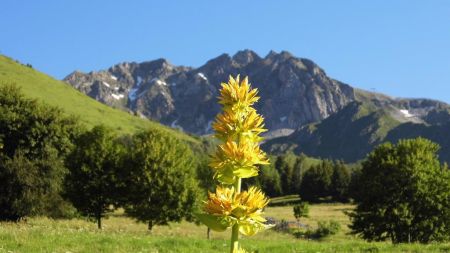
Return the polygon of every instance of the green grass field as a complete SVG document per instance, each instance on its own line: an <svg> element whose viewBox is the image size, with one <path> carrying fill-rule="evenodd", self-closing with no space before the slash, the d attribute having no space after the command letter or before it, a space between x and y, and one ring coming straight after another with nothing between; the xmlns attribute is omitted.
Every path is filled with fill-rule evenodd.
<svg viewBox="0 0 450 253"><path fill-rule="evenodd" d="M160 129L167 132L172 135L189 142L197 143L198 140L188 135L176 130L171 129L155 122L137 117L123 111L109 107L83 94L64 82L60 81L31 68L24 66L5 56L0 55L0 85L9 84L15 84L21 87L23 93L28 97L37 99L49 105L56 106L62 109L69 114L78 116L81 122L90 127L99 124L103 124L116 130L121 133L132 133L138 130L149 129Z"/></svg>
<svg viewBox="0 0 450 253"><path fill-rule="evenodd" d="M96 224L79 219L67 220L53 220L45 218L31 218L27 222L13 223L0 223L0 253L21 252L27 253L40 252L60 252L64 253L87 252L151 252L155 253L172 252L193 252L197 253L210 252L228 252L229 248L228 240L230 235L229 231L222 233L212 232L210 241L206 239L206 227L185 222L172 224L168 226L157 226L150 234L145 224L137 223L118 213L104 221L104 229L100 231L96 229ZM252 237L240 239L243 245L248 250L273 253L280 252L286 253L303 252L450 252L450 244L431 244L427 245L413 244L406 244L394 245L390 243L369 243L349 235L346 225L349 221L342 211L351 209L352 205L334 204L311 205L310 218L305 219L305 223L315 226L316 221L333 219L339 221L342 225L342 231L335 235L320 241L314 241L294 238L292 235L269 230ZM280 219L294 220L291 207L268 207L266 215Z"/></svg>

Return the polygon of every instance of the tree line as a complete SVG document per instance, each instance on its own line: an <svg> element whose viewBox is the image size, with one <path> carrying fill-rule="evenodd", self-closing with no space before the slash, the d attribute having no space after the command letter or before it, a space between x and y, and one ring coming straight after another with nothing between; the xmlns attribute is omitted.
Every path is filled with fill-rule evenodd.
<svg viewBox="0 0 450 253"><path fill-rule="evenodd" d="M326 159L322 160L309 158L303 154L297 155L292 153L288 153L283 155L271 157L271 164L261 167L259 176L252 182L260 186L269 196L274 197L286 195L299 195L304 201L313 202L319 202L323 201L334 202L346 202L350 201L350 193L353 176L357 175L360 166L346 164L342 161L334 161Z"/></svg>
<svg viewBox="0 0 450 253"><path fill-rule="evenodd" d="M132 135L119 135L113 130L101 125L86 129L76 118L67 116L60 109L43 104L35 100L24 97L19 88L13 85L0 86L0 220L9 220L16 221L33 215L43 215L58 218L82 215L96 221L100 229L102 225L102 218L119 207L124 208L126 214L140 221L147 223L150 230L154 225L162 225L185 218L191 221L200 193L197 177L198 160L189 147L184 143L159 130L144 130Z"/></svg>
<svg viewBox="0 0 450 253"><path fill-rule="evenodd" d="M120 207L124 209L126 214L140 221L147 223L149 228L184 218L192 220L199 196L212 189L214 172L208 165L211 148L215 145L205 140L201 150L194 150L184 143L161 131L155 130L140 131L132 135L118 135L114 130L101 125L88 129L83 126L77 118L69 116L59 109L25 97L18 88L12 85L3 85L0 89L0 220L18 220L24 217L36 215L46 215L52 217L68 217L78 214L94 219L100 228L102 224L102 218ZM349 167L340 161L314 160L302 155L288 154L271 158L271 164L260 168L260 175L253 180L249 180L249 184L256 184L271 196L298 194L305 200L314 202L330 196L332 201L347 201L351 174Z"/></svg>
<svg viewBox="0 0 450 253"><path fill-rule="evenodd" d="M90 218L101 228L102 219L119 207L123 208L128 216L147 224L149 229L156 225L164 225L171 221L189 220L194 221L194 214L199 207L198 201L214 184L212 175L214 171L207 166L213 145L209 139L201 139L202 145L190 146L160 130L143 130L133 134L118 135L114 130L101 125L88 129L75 117L69 116L59 109L25 97L15 85L0 85L0 220L17 221L37 214L57 218L74 217L80 215ZM441 164L437 158L438 145L426 139L419 138L408 140L401 140L397 144L385 143L374 149L361 164L349 165L339 161L313 159L303 155L288 154L271 157L271 164L260 167L259 176L245 182L251 185L257 185L272 197L295 194L305 201L312 202L326 201L353 202L356 208L349 213L351 221L351 231L369 241L418 242L446 241L450 239L450 171L445 163Z"/></svg>

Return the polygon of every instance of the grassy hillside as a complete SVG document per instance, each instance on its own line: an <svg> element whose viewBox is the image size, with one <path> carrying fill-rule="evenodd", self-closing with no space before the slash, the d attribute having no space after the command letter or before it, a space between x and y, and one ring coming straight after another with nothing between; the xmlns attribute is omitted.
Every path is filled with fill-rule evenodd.
<svg viewBox="0 0 450 253"><path fill-rule="evenodd" d="M395 117L392 111L396 109L389 106L376 106L370 102L352 102L335 114L318 123L309 125L298 130L289 136L272 139L263 144L263 148L268 151L274 153L282 153L287 151L302 152L308 156L335 159L342 159L347 162L356 162L362 159L378 145L385 142L389 141L394 143L401 139L423 137L431 140L439 144L441 148L439 153L441 161L450 162L450 138L445 138L450 130L450 123L442 119L434 120L437 122L434 126L427 123L421 124L410 122L404 122ZM436 113L446 114L441 118L448 118L446 108Z"/></svg>
<svg viewBox="0 0 450 253"><path fill-rule="evenodd" d="M139 130L151 128L166 131L170 134L189 142L198 142L197 140L179 131L170 129L155 122L137 117L130 114L107 106L83 94L65 83L24 65L18 63L10 58L0 55L0 85L13 83L21 87L24 94L28 97L35 98L50 105L59 107L69 114L78 116L81 121L89 127L99 124L103 124L116 130L122 133L131 133Z"/></svg>
<svg viewBox="0 0 450 253"><path fill-rule="evenodd" d="M309 156L337 159L343 159L348 162L354 162L362 158L372 150L373 146L382 142L389 131L401 123L389 116L389 114L382 110L374 108L369 104L364 104L360 102L353 102L337 113L319 123L307 126L286 137L271 140L264 144L264 148L273 152L283 152L283 149L293 150L296 153L302 152Z"/></svg>

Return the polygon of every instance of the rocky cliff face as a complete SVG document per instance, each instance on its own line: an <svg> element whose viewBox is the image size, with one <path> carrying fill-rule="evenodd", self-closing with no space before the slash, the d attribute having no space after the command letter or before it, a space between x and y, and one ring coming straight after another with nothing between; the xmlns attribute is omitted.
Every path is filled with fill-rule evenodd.
<svg viewBox="0 0 450 253"><path fill-rule="evenodd" d="M206 134L211 133L211 124L216 114L221 110L216 101L221 82L226 82L229 75L235 75L248 76L253 86L259 89L261 98L257 108L265 118L266 126L273 131L284 132L294 129L306 124L319 121L338 111L350 102L355 100L355 90L351 87L328 77L324 71L312 61L295 57L287 52L276 53L271 51L264 59L248 49L237 53L232 57L226 54L220 55L198 68L175 66L163 59L140 63L121 63L103 71L86 73L74 72L67 76L64 80L82 92L102 102L115 107L119 107L162 123L195 134Z"/></svg>
<svg viewBox="0 0 450 253"><path fill-rule="evenodd" d="M290 150L324 158L343 159L348 162L354 162L361 159L377 145L386 141L396 141L402 138L426 137L442 145L441 158L448 162L450 158L450 141L444 136L450 127L450 106L445 103L428 99L397 99L385 95L357 89L328 77L324 71L312 61L295 57L287 52L276 53L272 51L263 58L248 49L231 56L224 54L212 59L199 68L175 66L163 59L140 63L121 63L103 71L86 73L74 72L68 76L64 80L82 92L104 103L191 133L200 135L212 133L211 124L215 116L220 110L217 100L220 83L227 81L229 75L248 76L253 86L259 89L261 99L257 105L257 109L265 118L266 127L270 129L263 147L270 153L282 153Z"/></svg>

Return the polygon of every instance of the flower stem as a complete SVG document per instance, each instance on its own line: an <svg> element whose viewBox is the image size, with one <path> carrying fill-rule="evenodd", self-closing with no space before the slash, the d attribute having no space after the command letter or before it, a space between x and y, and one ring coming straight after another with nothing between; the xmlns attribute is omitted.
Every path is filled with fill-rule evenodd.
<svg viewBox="0 0 450 253"><path fill-rule="evenodd" d="M230 253L237 252L239 248L239 224L237 223L235 224L234 224L232 228L231 245ZM238 178L235 183L234 186L235 190L235 194L237 194L241 192L241 178Z"/></svg>

